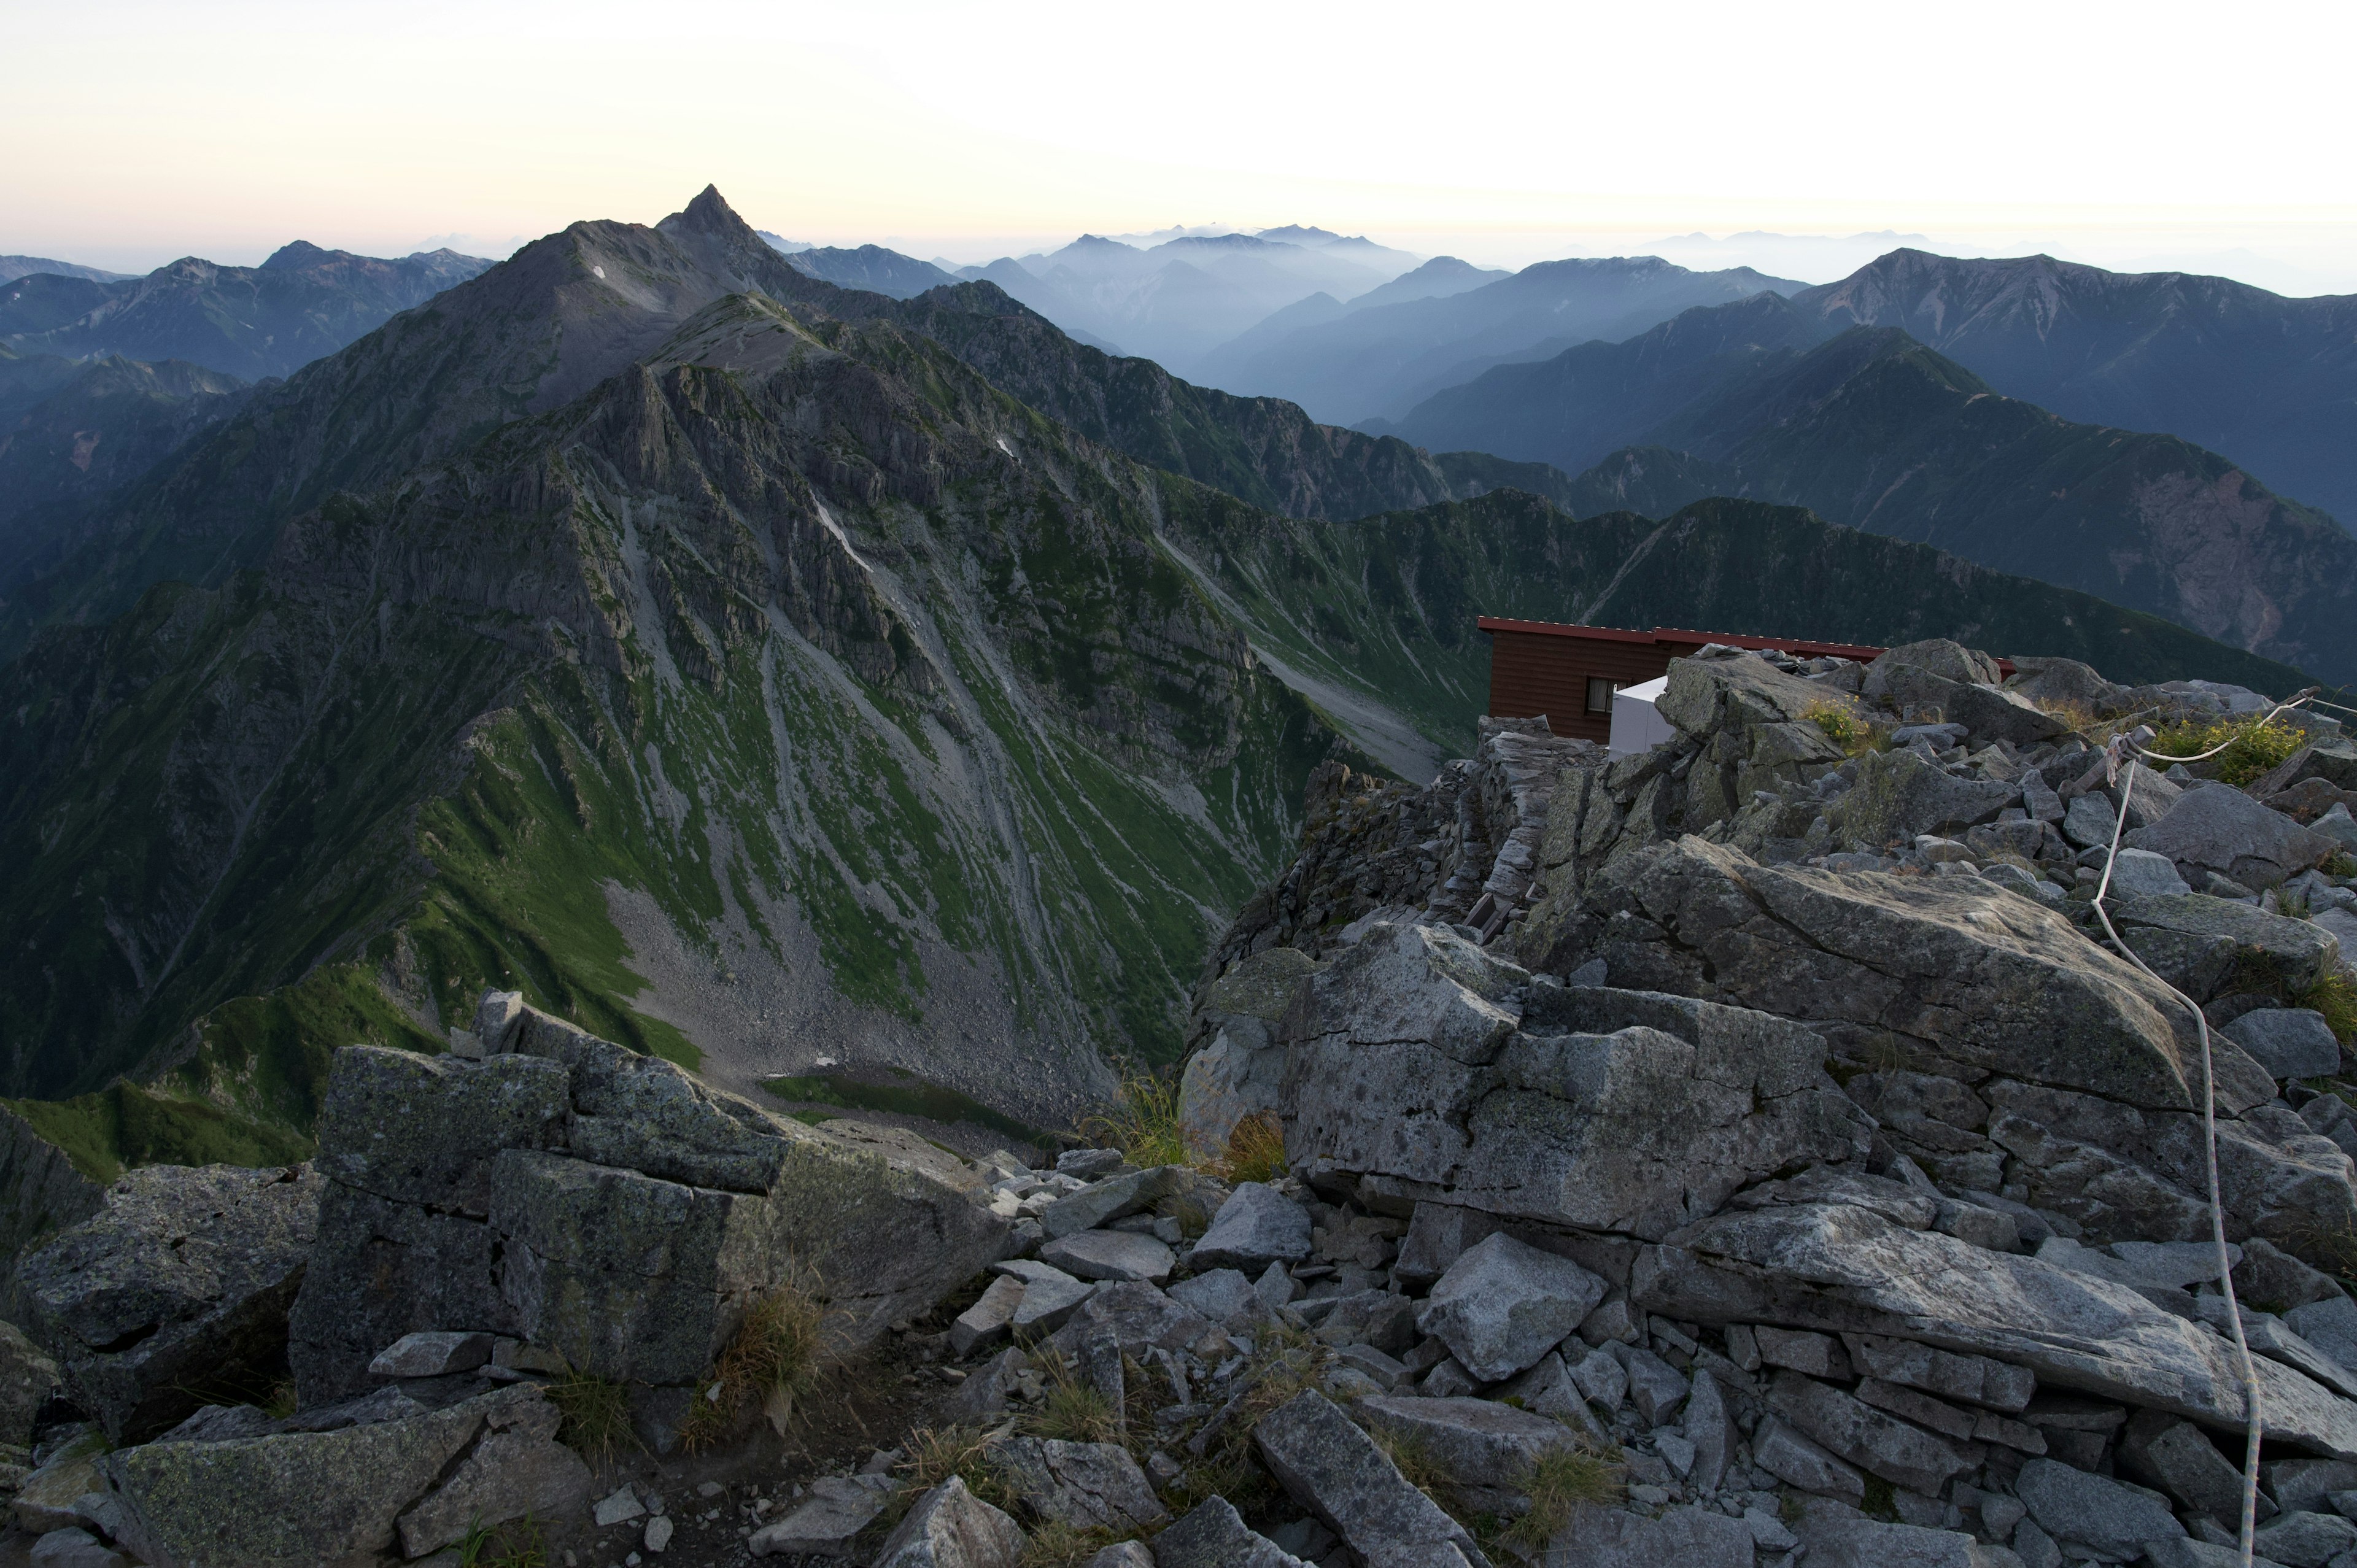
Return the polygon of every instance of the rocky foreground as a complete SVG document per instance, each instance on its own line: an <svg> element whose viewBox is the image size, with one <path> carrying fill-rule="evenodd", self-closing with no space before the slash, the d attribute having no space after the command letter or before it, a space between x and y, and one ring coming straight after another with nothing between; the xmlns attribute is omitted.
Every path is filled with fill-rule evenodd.
<svg viewBox="0 0 2357 1568"><path fill-rule="evenodd" d="M2099 941L2093 884L2120 828L2109 914L2136 954L2201 1005L2212 1029L2222 1210L2265 1418L2258 1556L2296 1568L2357 1565L2357 1078L2345 1053L2357 1015L2357 747L2306 715L2298 749L2238 787L2213 763L2115 780L2093 743L2118 728L2255 712L2254 693L2193 685L2128 691L2061 660L2016 671L1939 642L1859 665L1711 651L1674 665L1662 708L1679 738L1627 759L1507 720L1425 789L1324 771L1298 862L1238 917L1199 993L1178 1121L1057 1155L964 1161L906 1131L786 1119L494 993L445 1058L356 1046L338 1055L313 1164L289 1170L145 1168L16 1264L8 1296L0 1437L31 1445L14 1510L37 1563L188 1564L857 1562L907 1568L1549 1565L1605 1568L2232 1563L2245 1411L2209 1230L2197 1026L2170 991Z"/></svg>

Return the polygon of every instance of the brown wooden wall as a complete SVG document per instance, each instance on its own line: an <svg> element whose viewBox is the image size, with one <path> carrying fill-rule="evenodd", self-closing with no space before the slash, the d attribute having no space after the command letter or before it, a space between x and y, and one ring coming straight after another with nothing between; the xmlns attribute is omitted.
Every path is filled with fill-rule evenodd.
<svg viewBox="0 0 2357 1568"><path fill-rule="evenodd" d="M1576 635L1500 630L1492 632L1492 655L1488 712L1491 716L1546 716L1555 736L1609 741L1609 714L1591 715L1584 712L1587 678L1602 675L1625 687L1665 675L1671 658L1694 650L1643 641L1583 638Z"/></svg>

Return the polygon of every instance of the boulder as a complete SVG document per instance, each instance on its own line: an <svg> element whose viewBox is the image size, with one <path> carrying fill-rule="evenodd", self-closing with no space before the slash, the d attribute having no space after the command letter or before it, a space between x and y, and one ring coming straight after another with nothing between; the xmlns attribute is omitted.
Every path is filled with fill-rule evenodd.
<svg viewBox="0 0 2357 1568"><path fill-rule="evenodd" d="M1026 1505L1039 1516L1081 1529L1126 1530L1156 1527L1168 1517L1134 1458L1120 1444L1018 1437L998 1444L992 1451L1001 1472Z"/></svg>
<svg viewBox="0 0 2357 1568"><path fill-rule="evenodd" d="M2229 1528L2239 1526L2243 1488L2242 1469L2225 1457L2194 1425L2159 1412L2144 1411L2130 1419L2121 1436L2119 1455L2129 1474L2169 1493L2188 1508L2207 1514ZM2263 1492L2257 1499L2257 1517L2263 1521L2276 1512L2275 1505Z"/></svg>
<svg viewBox="0 0 2357 1568"><path fill-rule="evenodd" d="M1274 1263L1299 1262L1309 1257L1312 1222L1307 1209L1264 1183L1241 1182L1223 1203L1190 1254L1190 1268L1197 1270L1231 1268L1258 1275Z"/></svg>
<svg viewBox="0 0 2357 1568"><path fill-rule="evenodd" d="M920 1498L879 1547L873 1559L875 1568L1017 1568L1025 1549L1025 1533L1010 1516L972 1495L962 1479L954 1477Z"/></svg>
<svg viewBox="0 0 2357 1568"><path fill-rule="evenodd" d="M1473 1568L1488 1568L1488 1561L1467 1531L1405 1477L1371 1438L1323 1395L1309 1391L1259 1420L1253 1435L1264 1463L1297 1503L1314 1514L1372 1568L1414 1568L1445 1560L1443 1549L1453 1546Z"/></svg>
<svg viewBox="0 0 2357 1568"><path fill-rule="evenodd" d="M1041 1223L1048 1237L1058 1238L1101 1227L1149 1208L1163 1199L1187 1191L1193 1186L1193 1174L1182 1166L1168 1165L1107 1176L1062 1197L1041 1214Z"/></svg>
<svg viewBox="0 0 2357 1568"><path fill-rule="evenodd" d="M378 1355L370 1364L370 1375L381 1378L425 1378L470 1371L489 1362L494 1344L490 1334L445 1331L410 1333Z"/></svg>
<svg viewBox="0 0 2357 1568"><path fill-rule="evenodd" d="M0 1320L0 1444L28 1447L33 1440L36 1422L45 1403L59 1386L59 1366L13 1324Z"/></svg>
<svg viewBox="0 0 2357 1568"><path fill-rule="evenodd" d="M2305 1511L2330 1506L2330 1498L2337 1492L2357 1487L2357 1466L2343 1461L2310 1458L2262 1461L2263 1486L2282 1511Z"/></svg>
<svg viewBox="0 0 2357 1568"><path fill-rule="evenodd" d="M411 1412L323 1431L303 1431L285 1422L266 1434L219 1441L163 1441L115 1451L102 1465L122 1504L124 1543L156 1564L238 1563L241 1568L305 1568L372 1553L419 1556L460 1541L474 1524L492 1525L530 1513L548 1518L568 1514L587 1505L588 1473L577 1458L553 1440L558 1415L535 1389L517 1386L429 1411L404 1401L387 1406Z"/></svg>
<svg viewBox="0 0 2357 1568"><path fill-rule="evenodd" d="M1004 1274L994 1280L974 1305L959 1315L949 1330L952 1351L962 1359L991 1346L1007 1335L1014 1316L1025 1294L1025 1282Z"/></svg>
<svg viewBox="0 0 2357 1568"><path fill-rule="evenodd" d="M1867 695L1877 698L1904 698L1910 682L1928 676L1953 683L1999 684L2004 679L2002 668L1993 657L1951 639L1934 638L1889 648L1867 664L1864 687Z"/></svg>
<svg viewBox="0 0 2357 1568"><path fill-rule="evenodd" d="M1188 1060L1180 1079L1178 1110L1181 1130L1191 1149L1204 1156L1224 1152L1236 1124L1250 1115L1275 1115L1279 1108L1286 1054L1275 1029L1299 981L1314 967L1309 956L1295 948L1275 946L1244 957L1197 993L1189 1037L1205 1041Z"/></svg>
<svg viewBox="0 0 2357 1568"><path fill-rule="evenodd" d="M2244 1014L2220 1029L2278 1079L2328 1077L2340 1072L2341 1047L2321 1013L2310 1009L2261 1008Z"/></svg>
<svg viewBox="0 0 2357 1568"><path fill-rule="evenodd" d="M1911 1060L2083 1090L2132 1104L2190 1110L2199 1104L2199 1041L2188 1011L2141 970L2092 945L2065 918L1971 877L1900 879L1887 875L1756 865L1738 853L1690 836L1636 855L1591 885L1567 936L1566 957L1599 956L1627 983L1809 1020L1821 1035L1860 1058L1902 1048ZM2222 1098L2235 1105L2261 1103L2274 1095L2273 1080L2235 1049L2219 1062Z"/></svg>
<svg viewBox="0 0 2357 1568"><path fill-rule="evenodd" d="M2073 1544L2093 1549L2115 1561L2132 1561L2145 1552L2147 1543L2186 1534L2161 1494L2045 1459L2027 1461L2016 1481L2016 1494L2045 1532L2067 1549Z"/></svg>
<svg viewBox="0 0 2357 1568"><path fill-rule="evenodd" d="M108 1187L102 1210L58 1234L17 1263L16 1285L28 1307L36 1337L59 1362L68 1391L116 1443L139 1442L175 1424L203 1403L210 1387L265 1385L274 1377L286 1346L288 1307L301 1284L318 1221L322 1181L314 1167L269 1168L153 1165L131 1171Z"/></svg>
<svg viewBox="0 0 2357 1568"><path fill-rule="evenodd" d="M1441 1339L1469 1373L1484 1382L1504 1380L1528 1368L1569 1336L1607 1291L1605 1282L1577 1263L1534 1248L1499 1233L1470 1248L1449 1267L1415 1314L1418 1330Z"/></svg>
<svg viewBox="0 0 2357 1568"><path fill-rule="evenodd" d="M746 1543L752 1555L852 1557L855 1539L877 1518L898 1487L889 1477L878 1476L820 1477L810 1483L807 1498L784 1518L755 1530Z"/></svg>
<svg viewBox="0 0 2357 1568"><path fill-rule="evenodd" d="M1695 1369L1684 1411L1684 1432L1696 1456L1687 1480L1701 1494L1716 1493L1724 1478L1741 1436L1717 1380L1707 1369L1699 1366Z"/></svg>
<svg viewBox="0 0 2357 1568"><path fill-rule="evenodd" d="M1909 843L1921 834L1947 834L1995 821L2001 810L2020 800L2019 785L1992 779L1955 777L1910 749L1867 754L1859 759L1856 781L1824 813L1834 843L1861 845L1870 849Z"/></svg>
<svg viewBox="0 0 2357 1568"><path fill-rule="evenodd" d="M1865 1481L1862 1474L1798 1431L1771 1416L1760 1420L1754 1437L1754 1462L1760 1468L1802 1490L1836 1498L1856 1506L1864 1500Z"/></svg>
<svg viewBox="0 0 2357 1568"><path fill-rule="evenodd" d="M2163 819L2128 832L2126 844L2166 855L2195 883L2206 873L2217 873L2250 887L2272 886L2319 864L2340 850L2337 841L2304 827L2234 788L2220 785L2189 790Z"/></svg>
<svg viewBox="0 0 2357 1568"><path fill-rule="evenodd" d="M826 1299L831 1334L861 1343L894 1319L924 1310L1006 1249L1009 1222L987 1209L987 1187L978 1173L909 1133L845 1120L813 1128L705 1086L674 1064L631 1052L525 1006L497 1037L505 1046L477 1061L353 1046L336 1053L321 1115L319 1166L328 1176L317 1248L292 1316L289 1359L307 1406L360 1392L378 1353L413 1332L490 1333L525 1340L572 1366L635 1386L644 1435L662 1448L670 1424L755 1297L791 1279Z"/></svg>
<svg viewBox="0 0 2357 1568"><path fill-rule="evenodd" d="M1167 1288L1167 1294L1171 1300L1220 1325L1243 1325L1266 1317L1271 1309L1253 1281L1233 1268L1216 1268L1197 1273Z"/></svg>
<svg viewBox="0 0 2357 1568"><path fill-rule="evenodd" d="M1560 1422L1495 1401L1463 1397L1437 1399L1410 1395L1378 1394L1362 1398L1353 1407L1361 1422L1372 1430L1421 1447L1448 1483L1456 1487L1514 1490L1543 1454L1575 1445L1574 1433Z"/></svg>
<svg viewBox="0 0 2357 1568"><path fill-rule="evenodd" d="M1094 1293L1094 1287L1043 1262L1022 1261L998 1266L1024 1282L1024 1292L1010 1316L1009 1328L1017 1342L1028 1345L1060 1329Z"/></svg>
<svg viewBox="0 0 2357 1568"><path fill-rule="evenodd" d="M1639 1413L1650 1426L1662 1426L1673 1420L1692 1391L1685 1377L1657 1355L1645 1348L1611 1342L1607 1348L1628 1375L1630 1399Z"/></svg>
<svg viewBox="0 0 2357 1568"><path fill-rule="evenodd" d="M1213 1326L1209 1319L1181 1305L1149 1284L1134 1282L1099 1285L1054 1335L1053 1343L1071 1356L1098 1338L1110 1337L1124 1355L1140 1360L1156 1349L1177 1351L1193 1344Z"/></svg>
<svg viewBox="0 0 2357 1568"><path fill-rule="evenodd" d="M2296 750L2272 771L2249 784L2249 793L2259 800L2286 791L2308 779L2317 779L2343 790L2357 790L2357 745L2346 738L2331 737L2313 742Z"/></svg>
<svg viewBox="0 0 2357 1568"><path fill-rule="evenodd" d="M1806 1549L1809 1568L2021 1568L2021 1559L2007 1547L1984 1543L1960 1531L1877 1520L1820 1507L1808 1509L1796 1530Z"/></svg>
<svg viewBox="0 0 2357 1568"><path fill-rule="evenodd" d="M2005 682L2007 689L2034 701L2053 702L2083 705L2099 716L2127 703L2130 689L2112 682L2084 662L2060 657L2016 657L2015 674Z"/></svg>
<svg viewBox="0 0 2357 1568"><path fill-rule="evenodd" d="M2255 1554L2285 1564L2287 1568L2321 1568L2357 1546L2357 1524L2336 1513L2301 1511L2285 1513L2254 1533Z"/></svg>
<svg viewBox="0 0 2357 1568"><path fill-rule="evenodd" d="M2090 791L2069 800L2060 829L2071 844L2082 850L2107 846L2114 841L2117 813L2107 798Z"/></svg>
<svg viewBox="0 0 2357 1568"><path fill-rule="evenodd" d="M2013 1414L2026 1408L2036 1390L2035 1378L2024 1369L1980 1356L1954 1354L1912 1341L1859 1333L1845 1338L1857 1371L1887 1381Z"/></svg>
<svg viewBox="0 0 2357 1568"><path fill-rule="evenodd" d="M2172 862L2165 856L2145 849L2122 849L2115 859L2109 891L2121 897L2150 895L2182 895L2192 891Z"/></svg>
<svg viewBox="0 0 2357 1568"><path fill-rule="evenodd" d="M1408 1192L1501 1215L1654 1238L1783 1165L1862 1155L1868 1133L1864 1119L1823 1071L1823 1043L1804 1028L1736 1008L1599 987L1529 986L1516 1012L1462 983L1467 974L1491 991L1523 972L1474 962L1469 944L1430 927L1378 926L1309 982L1287 1078L1288 1153L1298 1168L1317 1162L1398 1180ZM1372 1014L1367 997L1392 997L1395 1015Z"/></svg>
<svg viewBox="0 0 2357 1568"><path fill-rule="evenodd" d="M1631 1298L1649 1311L1704 1323L1777 1321L1920 1341L1943 1349L1987 1357L2028 1369L2045 1385L2081 1390L2128 1404L2165 1410L2223 1432L2243 1430L2239 1382L2230 1345L2207 1327L2163 1310L2130 1286L2029 1258L1987 1251L1936 1232L1910 1230L1864 1209L1840 1205L1806 1205L1724 1215L1689 1227L1640 1259L1631 1278ZM2280 1363L2261 1358L2256 1364L2272 1436L2311 1452L2357 1459L2357 1407Z"/></svg>
<svg viewBox="0 0 2357 1568"><path fill-rule="evenodd" d="M35 1541L28 1555L32 1568L128 1568L131 1561L83 1529L70 1527L44 1535Z"/></svg>
<svg viewBox="0 0 2357 1568"><path fill-rule="evenodd" d="M1767 1402L1776 1412L1828 1451L1861 1469L1925 1496L1940 1496L1952 1477L1977 1467L1985 1455L1973 1443L1940 1436L1896 1418L1833 1386L1789 1370L1780 1370L1770 1381Z"/></svg>
<svg viewBox="0 0 2357 1568"><path fill-rule="evenodd" d="M1752 1568L1755 1551L1752 1533L1741 1520L1703 1508L1677 1507L1654 1519L1616 1509L1584 1510L1556 1539L1544 1557L1549 1568Z"/></svg>
<svg viewBox="0 0 2357 1568"><path fill-rule="evenodd" d="M1040 1248L1040 1259L1080 1279L1094 1281L1146 1281L1158 1285L1168 1279L1176 1261L1170 1248L1150 1234L1122 1231L1093 1230L1057 1238Z"/></svg>
<svg viewBox="0 0 2357 1568"><path fill-rule="evenodd" d="M1152 1568L1309 1568L1304 1563L1249 1529L1226 1498L1214 1495L1154 1538Z"/></svg>

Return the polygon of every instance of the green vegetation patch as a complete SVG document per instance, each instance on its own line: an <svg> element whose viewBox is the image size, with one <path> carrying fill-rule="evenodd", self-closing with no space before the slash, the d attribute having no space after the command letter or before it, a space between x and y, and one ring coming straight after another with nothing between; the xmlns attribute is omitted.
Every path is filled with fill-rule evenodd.
<svg viewBox="0 0 2357 1568"><path fill-rule="evenodd" d="M211 1104L158 1094L122 1079L103 1090L64 1101L1 1101L68 1156L78 1172L103 1185L131 1167L156 1164L263 1166L295 1164L311 1155L312 1141L281 1129L263 1125Z"/></svg>

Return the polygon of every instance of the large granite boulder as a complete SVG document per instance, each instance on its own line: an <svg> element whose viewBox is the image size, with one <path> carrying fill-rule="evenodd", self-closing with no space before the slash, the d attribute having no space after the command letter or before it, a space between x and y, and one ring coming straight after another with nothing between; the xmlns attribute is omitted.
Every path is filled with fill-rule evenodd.
<svg viewBox="0 0 2357 1568"><path fill-rule="evenodd" d="M371 1398L349 1411L274 1422L248 1407L237 1422L194 1423L153 1443L116 1451L100 1464L120 1503L124 1541L157 1568L298 1568L425 1554L461 1542L471 1528L533 1514L545 1518L569 1514L587 1502L590 1475L578 1458L554 1440L559 1415L534 1387L517 1385L433 1410L397 1396ZM206 1427L237 1435L208 1437Z"/></svg>
<svg viewBox="0 0 2357 1568"><path fill-rule="evenodd" d="M329 1179L316 1257L294 1310L290 1358L305 1405L332 1402L365 1389L371 1359L405 1334L433 1329L514 1335L581 1368L633 1386L645 1434L661 1446L685 1399L759 1294L792 1279L825 1298L831 1332L855 1343L929 1305L1005 1251L1010 1224L984 1207L985 1183L972 1168L912 1134L846 1120L813 1129L706 1086L673 1064L630 1052L525 1006L485 1036L498 1049L479 1059L431 1058L361 1046L338 1052L322 1112L319 1165Z"/></svg>
<svg viewBox="0 0 2357 1568"><path fill-rule="evenodd" d="M1696 829L1729 817L1757 791L1811 782L1841 762L1845 755L1811 716L1821 710L1854 714L1857 706L1848 695L1789 674L1757 658L1741 656L1721 659L1684 659L1672 661L1663 692L1654 705L1663 717L1685 735L1709 743L1689 771L1684 787L1686 824Z"/></svg>
<svg viewBox="0 0 2357 1568"><path fill-rule="evenodd" d="M1856 781L1824 813L1832 843L1878 849L1927 833L1948 834L1995 821L2003 809L2020 800L2020 787L1999 780L1954 777L1909 749L1867 754L1860 758Z"/></svg>
<svg viewBox="0 0 2357 1568"><path fill-rule="evenodd" d="M1912 1230L1864 1208L1841 1204L1803 1204L1726 1213L1686 1228L1638 1257L1630 1298L1646 1311L1705 1324L1752 1323L1906 1339L2027 1368L2045 1385L2093 1393L2133 1406L2163 1410L2221 1431L2240 1434L2244 1421L2232 1346L2210 1326L2170 1314L2129 1285L2027 1257L1993 1252L1936 1232ZM2334 1458L2357 1458L2357 1405L2276 1360L2256 1360L2270 1439Z"/></svg>
<svg viewBox="0 0 2357 1568"><path fill-rule="evenodd" d="M1309 981L1297 1005L1286 1091L1288 1154L1297 1167L1318 1164L1395 1179L1409 1196L1435 1196L1493 1213L1652 1237L1714 1209L1738 1188L1795 1162L1839 1160L1865 1152L1867 1122L1824 1072L1824 1044L1808 1030L1770 1017L1667 995L1531 984L1528 975L1439 928L1379 925Z"/></svg>
<svg viewBox="0 0 2357 1568"><path fill-rule="evenodd" d="M2291 993L2304 991L2332 972L2342 957L2338 938L2324 926L2274 915L2231 899L2190 893L2176 895L2141 895L2120 898L2113 917L2124 940L2147 962L2200 1002L2240 972L2250 969L2272 977ZM2173 961L2188 966L2182 980L2167 966Z"/></svg>
<svg viewBox="0 0 2357 1568"><path fill-rule="evenodd" d="M35 1336L59 1362L67 1390L117 1443L138 1442L178 1423L204 1402L209 1389L267 1387L287 1352L287 1313L302 1282L317 1225L323 1182L317 1169L154 1165L129 1172L108 1187L101 1211L59 1232L18 1262L16 1285L30 1313Z"/></svg>
<svg viewBox="0 0 2357 1568"><path fill-rule="evenodd" d="M2230 786L2215 784L2188 790L2164 818L2126 834L2126 845L2168 855L2196 886L2212 872L2251 887L2272 886L2320 864L2340 850L2336 840L2315 832Z"/></svg>

